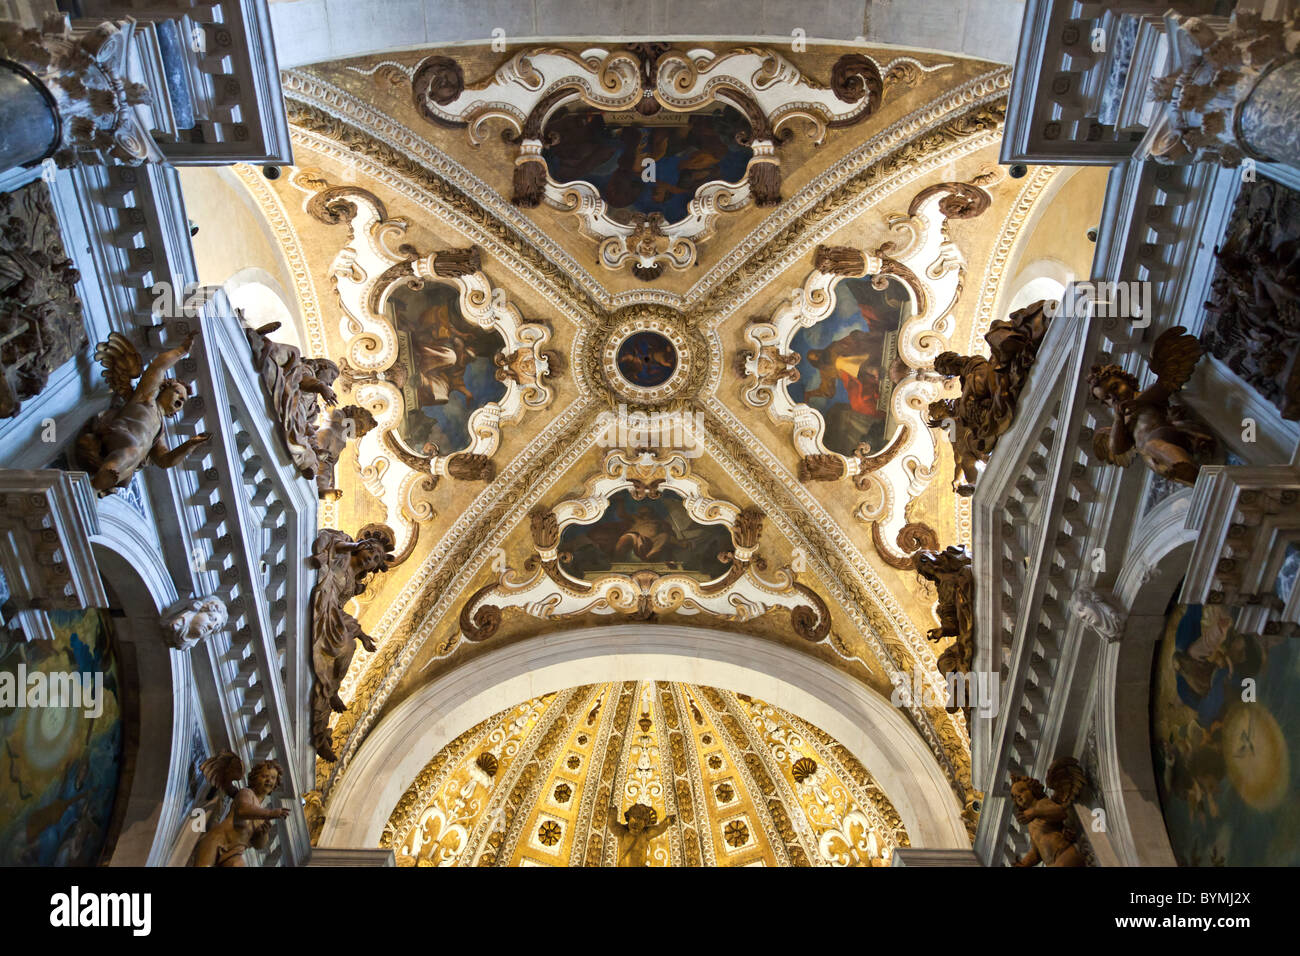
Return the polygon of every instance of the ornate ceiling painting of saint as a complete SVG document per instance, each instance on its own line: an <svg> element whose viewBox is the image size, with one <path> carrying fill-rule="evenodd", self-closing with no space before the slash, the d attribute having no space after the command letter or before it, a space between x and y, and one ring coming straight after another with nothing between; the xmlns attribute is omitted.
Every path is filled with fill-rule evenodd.
<svg viewBox="0 0 1300 956"><path fill-rule="evenodd" d="M400 432L408 445L427 454L464 449L469 443L468 418L473 411L504 397L507 389L496 373L499 365L496 359L505 345L496 329L484 329L466 321L461 314L458 291L452 286L431 282L419 289L399 288L387 298L387 313L398 335L399 364L410 369L402 390L406 404Z"/></svg>
<svg viewBox="0 0 1300 956"><path fill-rule="evenodd" d="M864 442L873 452L881 450L892 435L894 423L889 408L894 385L907 371L898 354L898 332L910 312L910 302L905 287L891 280L882 290L874 288L870 279L848 279L836 286L836 307L829 317L811 328L799 330L790 347L802 357L798 367L801 376L789 386L791 397L816 409L826 421L825 447L848 457Z"/></svg>

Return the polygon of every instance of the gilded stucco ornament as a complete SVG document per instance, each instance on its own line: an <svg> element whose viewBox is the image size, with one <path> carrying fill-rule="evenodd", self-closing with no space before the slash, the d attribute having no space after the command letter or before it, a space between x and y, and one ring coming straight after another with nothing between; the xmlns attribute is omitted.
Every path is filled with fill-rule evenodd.
<svg viewBox="0 0 1300 956"><path fill-rule="evenodd" d="M938 397L938 382L927 371L954 328L953 313L962 289L965 260L947 233L947 220L978 218L992 202L984 188L997 177L981 173L975 182L946 182L923 188L912 198L906 214L887 219L896 237L869 254L844 246L818 246L813 257L813 270L770 320L751 321L744 330L745 342L753 348L740 352L736 367L745 379L743 399L750 407L765 408L773 421L791 424L793 443L800 456L799 475L802 482L852 480L860 490L872 492L878 504L860 508L858 516L872 525L873 542L888 564L906 568L910 553L905 548L908 503L922 492L937 465L937 444L926 428L925 408ZM829 318L837 308L836 286L847 278L869 278L877 290L897 281L910 303L910 314L904 317L897 338L898 358L889 369L888 418L896 427L880 449L863 444L850 456L826 447L826 420L814 406L795 400L788 387L797 381L798 356L790 348L797 333Z"/></svg>
<svg viewBox="0 0 1300 956"><path fill-rule="evenodd" d="M861 150L864 156L827 179L828 193L795 216L775 209L772 224L744 239L744 251L728 257L724 267L709 271L689 294L699 323L707 328L765 284L797 249L811 250L815 238L849 203L886 187L890 179L923 163L940 161L944 150L963 149L994 134L1000 124L1002 104L989 99L1005 88L1005 71L978 78L936 106L906 118L893 139ZM308 87L315 80L294 72L287 80L298 134L309 135L312 148L338 142L345 153L362 158L357 169L384 182L396 175L417 184L421 202L448 212L459 229L463 225L486 250L555 301L557 312L584 322L595 316L593 303L613 298L581 274L554 268L538 250L547 238L527 219L513 226L498 220L493 196L461 178L444 179L453 165L443 156L423 153L418 142L410 147L419 162L349 125L360 120L347 100L332 100L328 114ZM437 550L427 572L418 572L418 590L393 607L376 629L376 635L392 635L392 629L439 613L463 578L479 566L480 528L510 525L512 508L524 514L533 503L519 495L519 489L531 488L557 464L573 460L571 443L588 428L577 411L531 444L510 484L491 491L456 523L448 545ZM373 719L375 709L393 689L425 638L418 624L409 631L418 638L400 645L387 641L351 683L351 692L364 714L340 716L338 727L350 734L346 753L352 752ZM880 607L869 580L848 562L829 561L837 577L836 600L849 602L859 626L893 633L897 625ZM920 712L913 716L947 772L960 778L964 764L962 731ZM781 527L796 528L816 553L835 546L823 515L799 516ZM763 475L745 475L747 483L760 482L762 492L786 503L787 489ZM908 638L892 652L865 642L887 660L898 654L902 666L911 666L902 648L912 646ZM729 460L746 468L765 468L767 458L750 454ZM593 384L589 395L605 395L598 368L579 378ZM922 126L928 131L924 143L909 139ZM734 444L727 433L716 435L718 441ZM900 524L891 540L897 542L904 529Z"/></svg>
<svg viewBox="0 0 1300 956"><path fill-rule="evenodd" d="M500 446L502 429L519 422L527 413L548 407L554 394L547 381L559 357L544 348L551 335L546 324L525 320L506 294L482 272L482 259L476 247L421 253L405 241L409 224L402 218L389 218L384 203L363 187L330 185L310 174L299 173L297 184L310 191L306 209L314 218L329 225L347 224L350 238L334 259L333 276L348 335L344 348L342 383L374 420L374 427L356 428L358 465L364 487L384 504L387 523L395 530L397 551L409 554L419 533L419 523L433 517L426 495L440 480L491 481L495 475L493 457ZM460 314L467 325L495 332L502 345L493 355L494 377L505 389L501 398L474 407L467 417L468 444L465 448L409 447L400 427L415 398L413 376L439 380L445 393L453 386L442 381L466 362L468 353L455 343L430 349L418 369L412 356L403 354L398 329L385 304L401 288L418 291L433 282L454 289Z"/></svg>
<svg viewBox="0 0 1300 956"><path fill-rule="evenodd" d="M757 553L763 513L710 497L703 482L691 476L688 459L680 455L615 450L606 455L601 472L586 481L584 496L562 501L550 509L536 508L529 519L536 553L525 564L523 577L508 567L501 571L498 580L481 588L461 607L460 634L469 641L484 641L496 634L507 608L551 621L591 613L620 613L634 620L651 621L668 612L702 613L734 621L745 621L780 608L788 611L794 633L815 643L829 634L830 616L825 602L788 569L780 569L772 579L761 574L767 564ZM695 523L725 525L730 531L734 550L723 556L731 568L716 579L701 582L686 574L643 571L633 574L609 573L583 579L566 570L558 546L565 527L595 522L606 512L613 496L626 490L636 497L678 496Z"/></svg>
<svg viewBox="0 0 1300 956"><path fill-rule="evenodd" d="M781 202L780 145L792 138L794 121L806 122L817 145L825 141L827 130L859 123L879 109L887 82L915 82L920 68L915 60L891 62L883 74L876 61L861 53L846 53L833 65L829 86L810 80L781 54L768 48L743 47L721 52L677 49L667 43L639 42L617 49L590 48L580 53L553 47L532 47L517 52L487 79L467 85L460 64L444 55L430 56L412 68L411 83L414 102L421 115L437 125L466 127L471 143L482 144L489 125L503 125L502 138L519 149L514 162L511 202L524 209L544 204L576 214L581 232L598 243L597 261L607 270L629 267L640 280L653 281L667 268L682 270L695 264L698 244L713 234L718 216L751 205L773 207ZM737 140L752 152L744 174L737 182L714 179L699 186L689 201L686 215L669 222L660 214L614 211L598 186L581 178L562 183L552 179L544 152L558 140L548 125L560 112L578 105L606 113L636 113L646 121L663 111L684 115L719 105L736 110L746 125Z"/></svg>
<svg viewBox="0 0 1300 956"><path fill-rule="evenodd" d="M394 849L399 866L711 866L776 865L882 866L909 839L896 810L865 768L832 737L785 711L744 694L681 683L630 681L583 686L545 695L504 710L457 737L431 759L393 809L379 842ZM479 758L487 752L500 753L499 770L490 782L478 771Z"/></svg>

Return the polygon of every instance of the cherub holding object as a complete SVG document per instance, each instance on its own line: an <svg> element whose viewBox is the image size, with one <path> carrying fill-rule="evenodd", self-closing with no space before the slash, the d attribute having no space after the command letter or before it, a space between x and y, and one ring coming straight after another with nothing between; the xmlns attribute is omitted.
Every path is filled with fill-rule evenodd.
<svg viewBox="0 0 1300 956"><path fill-rule="evenodd" d="M269 808L263 805L267 798L278 786L283 775L283 768L275 760L264 760L253 766L246 787L239 787L238 782L243 775L243 764L239 757L227 750L203 762L200 769L210 783L228 795L233 801L224 819L200 838L190 864L197 867L241 867L245 865L243 854L249 847L264 849L269 842L271 821L286 818L290 811L284 808Z"/></svg>
<svg viewBox="0 0 1300 956"><path fill-rule="evenodd" d="M140 354L126 337L113 331L107 340L96 347L95 357L104 367L103 374L116 396L112 407L98 415L84 426L76 444L76 457L79 464L92 474L92 484L101 497L128 485L137 470L148 460L163 468L170 468L182 460L195 448L209 441L210 434L202 433L168 449L163 437L164 418L179 414L190 394L186 384L164 376L190 349L196 334L191 332L181 346L161 352L145 369Z"/></svg>
<svg viewBox="0 0 1300 956"><path fill-rule="evenodd" d="M1198 341L1181 326L1165 331L1153 344L1150 366L1157 377L1156 383L1139 392L1137 378L1116 365L1094 366L1088 378L1093 396L1105 403L1112 413L1112 424L1094 432L1094 453L1106 463L1128 465L1135 450L1151 470L1162 477L1186 485L1194 485L1200 466L1197 459L1212 454L1216 444L1214 437L1174 396L1188 381L1203 352Z"/></svg>
<svg viewBox="0 0 1300 956"><path fill-rule="evenodd" d="M1053 762L1046 776L1047 786L1054 791L1050 799L1042 783L1031 777L1013 774L1010 791L1018 821L1027 826L1032 848L1015 864L1019 867L1031 867L1040 864L1053 867L1083 867L1086 862L1076 843L1077 834L1069 819L1069 808L1087 784L1087 778L1077 760L1072 757L1062 757Z"/></svg>
<svg viewBox="0 0 1300 956"><path fill-rule="evenodd" d="M675 823L676 815L669 815L661 822L656 823L656 811L647 804L635 803L624 814L625 824L617 821L618 806L611 807L614 817L609 826L618 839L619 847L618 867L643 867L647 865L650 843Z"/></svg>

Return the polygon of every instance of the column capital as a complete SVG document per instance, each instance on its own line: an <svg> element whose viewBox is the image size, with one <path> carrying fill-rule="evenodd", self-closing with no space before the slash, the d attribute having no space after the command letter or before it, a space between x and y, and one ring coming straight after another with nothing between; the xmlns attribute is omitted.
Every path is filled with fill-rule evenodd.
<svg viewBox="0 0 1300 956"><path fill-rule="evenodd" d="M1174 68L1165 76L1152 78L1149 89L1150 99L1164 107L1160 116L1150 127L1136 154L1163 162L1208 161L1235 168L1245 158L1291 162L1287 156L1261 156L1249 146L1250 136L1240 128L1241 111L1264 76L1284 60L1293 58L1300 31L1300 15L1294 14L1286 21L1264 20L1257 14L1238 11L1222 26L1207 18L1185 16L1172 12L1164 18Z"/></svg>
<svg viewBox="0 0 1300 956"><path fill-rule="evenodd" d="M10 21L0 21L0 58L16 63L38 79L52 99L60 126L60 143L53 156L58 165L65 168L78 163L104 164L111 161L131 165L164 161L163 155L134 107L150 102L147 86L127 79L127 64L134 25L130 21L101 23L88 28L74 27L66 14L50 15L40 29L24 28Z"/></svg>

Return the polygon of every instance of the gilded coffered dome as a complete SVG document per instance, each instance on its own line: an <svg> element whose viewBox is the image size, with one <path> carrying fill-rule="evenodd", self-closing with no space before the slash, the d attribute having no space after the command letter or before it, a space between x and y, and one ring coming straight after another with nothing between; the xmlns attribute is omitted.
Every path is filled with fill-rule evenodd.
<svg viewBox="0 0 1300 956"><path fill-rule="evenodd" d="M393 810L380 842L395 849L399 866L699 866L882 866L909 840L893 804L858 760L824 731L765 701L711 687L672 682L631 681L580 686L535 698L498 713L457 737L427 764Z"/></svg>

